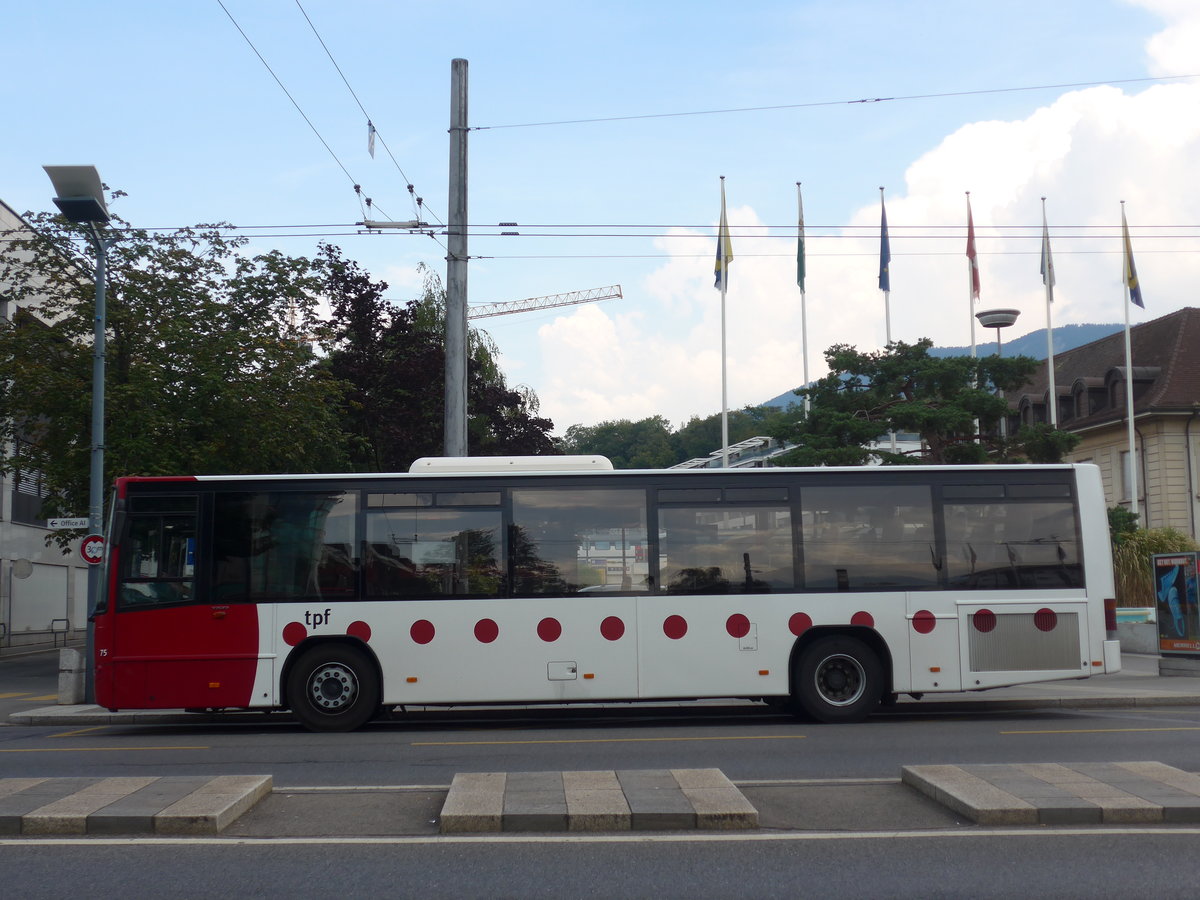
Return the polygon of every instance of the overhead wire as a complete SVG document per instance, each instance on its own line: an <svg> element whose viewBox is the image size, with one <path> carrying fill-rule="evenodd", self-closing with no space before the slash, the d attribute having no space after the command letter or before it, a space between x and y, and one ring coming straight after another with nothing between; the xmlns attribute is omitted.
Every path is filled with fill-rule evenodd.
<svg viewBox="0 0 1200 900"><path fill-rule="evenodd" d="M414 212L418 221L422 219L421 210L427 210L430 216L440 225L445 225L434 211L424 204L423 198L416 194L414 185L401 166L388 146L381 133L355 91L318 30L299 0L295 0L296 5L300 11L337 72L367 121L368 128L372 130L376 138L383 147L399 173L402 177L414 202Z"/></svg>
<svg viewBox="0 0 1200 900"><path fill-rule="evenodd" d="M229 19L301 116L352 184L365 218L369 218L366 211L371 208L378 209L381 214L388 215L374 203L371 198L362 196L360 183L354 178L288 89L225 5L223 0L216 0ZM362 207L365 198L366 208Z"/></svg>
<svg viewBox="0 0 1200 900"><path fill-rule="evenodd" d="M839 100L815 101L800 103L747 107L627 115L493 125L475 126L469 130L494 130L612 122L714 115L849 105L860 105L914 100L972 96L993 94L1090 87L1109 85L1153 82L1200 77L1200 73L1056 84L984 89Z"/></svg>

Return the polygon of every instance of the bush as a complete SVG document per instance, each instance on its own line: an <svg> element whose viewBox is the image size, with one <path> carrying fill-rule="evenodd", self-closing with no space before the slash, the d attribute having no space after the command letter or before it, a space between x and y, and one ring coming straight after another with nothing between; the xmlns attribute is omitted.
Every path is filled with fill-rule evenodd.
<svg viewBox="0 0 1200 900"><path fill-rule="evenodd" d="M1152 574L1151 556L1156 554L1198 550L1197 545L1188 535L1171 528L1156 529L1137 529L1123 532L1113 546L1114 571L1118 607L1153 607L1155 603L1155 592Z"/></svg>

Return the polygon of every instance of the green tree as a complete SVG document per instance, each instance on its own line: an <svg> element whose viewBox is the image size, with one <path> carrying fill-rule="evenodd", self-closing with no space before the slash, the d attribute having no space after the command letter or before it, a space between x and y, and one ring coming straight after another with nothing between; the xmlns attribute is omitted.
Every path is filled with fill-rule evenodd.
<svg viewBox="0 0 1200 900"><path fill-rule="evenodd" d="M995 436L999 421L1007 412L1007 402L994 391L1012 391L1023 385L1038 363L1030 357L935 357L928 353L933 341L923 339L912 345L895 341L882 351L863 353L848 345L835 345L824 353L830 373L810 387L795 391L811 400L810 416L777 431L776 436L800 445L778 462L785 465L863 465L873 454L890 464L910 462L948 463L981 462L1006 452L1004 446ZM925 448L919 457L868 449L868 445L890 431L919 434ZM981 425L977 435L975 421Z"/></svg>
<svg viewBox="0 0 1200 900"><path fill-rule="evenodd" d="M109 231L117 235L108 252L105 475L110 476L338 470L348 462L335 412L342 392L301 336L321 331L315 306L323 283L318 263L276 252L247 256L243 239L226 237L221 225L199 226L163 234L132 228L115 218ZM0 284L20 311L0 328L0 438L20 441L21 458L4 460L0 466L41 469L49 492L43 515L76 514L86 511L90 454L92 339L95 300L91 261L80 227L44 214L28 216L33 233L11 234L0 245Z"/></svg>
<svg viewBox="0 0 1200 900"><path fill-rule="evenodd" d="M438 276L426 268L422 296L398 307L383 298L387 283L373 280L360 266L344 257L338 247L324 246L321 251L332 315L326 364L331 375L346 386L340 416L349 438L351 458L356 469L367 471L404 471L416 457L441 455L444 431L444 345L445 293ZM468 334L468 446L472 455L541 455L559 452L550 434L553 423L538 416L537 396L525 386L509 387L495 360L499 352L488 334L471 327Z"/></svg>
<svg viewBox="0 0 1200 900"><path fill-rule="evenodd" d="M669 423L663 416L652 416L635 422L627 419L602 422L594 426L572 425L567 429L563 442L563 452L577 454L594 454L606 456L617 469L665 468L677 462Z"/></svg>

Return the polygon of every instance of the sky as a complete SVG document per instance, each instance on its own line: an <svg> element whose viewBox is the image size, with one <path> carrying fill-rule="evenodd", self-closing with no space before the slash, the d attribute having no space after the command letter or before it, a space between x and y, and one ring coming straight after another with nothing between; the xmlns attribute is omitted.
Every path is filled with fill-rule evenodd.
<svg viewBox="0 0 1200 900"><path fill-rule="evenodd" d="M108 186L127 192L110 209L138 227L169 227L228 221L250 236L249 250L311 255L327 240L390 285L386 295L400 303L419 295L422 262L444 276L449 140L451 59L469 62L469 305L508 301L620 284L624 299L476 320L497 342L508 381L532 387L559 435L575 424L663 415L674 427L721 410L721 297L712 282L723 175L733 249L725 310L728 405L758 404L802 383L806 347L810 378L825 374L823 351L837 343L874 351L887 343L884 295L877 289L881 185L885 190L892 257L888 303L892 340L966 346L978 310L1013 307L1021 316L1004 341L1047 326L1047 303L1039 270L1043 196L1056 269L1052 324L1124 321L1119 201L1125 205L1146 309L1131 309L1134 325L1191 304L1200 275L1200 6L1192 0L759 0L753 3L660 0L403 2L399 0L45 0L34 5L5 0L6 118L0 142L0 199L19 212L53 209L44 164L95 164ZM361 233L364 218L412 220L418 195L433 233ZM972 306L964 249L968 190L979 252L981 299ZM803 185L807 256L806 294L796 285L797 181ZM368 117L378 131L375 156L368 155ZM976 324L978 343L995 339Z"/></svg>

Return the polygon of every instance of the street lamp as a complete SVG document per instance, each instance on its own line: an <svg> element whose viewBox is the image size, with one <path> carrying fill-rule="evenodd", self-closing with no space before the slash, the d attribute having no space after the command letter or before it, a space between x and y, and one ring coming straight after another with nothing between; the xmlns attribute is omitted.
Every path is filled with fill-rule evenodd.
<svg viewBox="0 0 1200 900"><path fill-rule="evenodd" d="M1001 329L1012 326L1020 314L1020 310L1012 309L994 309L977 312L976 317L984 327L995 328L997 336L997 356L1002 357ZM1000 419L999 427L1001 438L1007 437L1007 415ZM996 392L997 396L1003 398L1003 392L998 388Z"/></svg>
<svg viewBox="0 0 1200 900"><path fill-rule="evenodd" d="M977 312L976 317L984 327L995 328L997 335L997 355L1002 357L1001 329L1013 325L1020 314L1020 310L1012 309L994 309Z"/></svg>
<svg viewBox="0 0 1200 900"><path fill-rule="evenodd" d="M104 472L105 349L106 317L105 299L107 242L101 237L98 226L107 224L110 218L105 204L103 187L97 169L93 166L43 166L57 194L52 200L69 221L88 225L95 254L95 308L93 349L92 434L90 465L88 535L101 535L103 530ZM94 632L92 617L99 600L101 571L98 565L92 564L88 566L86 663L86 701L91 702L94 698L93 664Z"/></svg>

